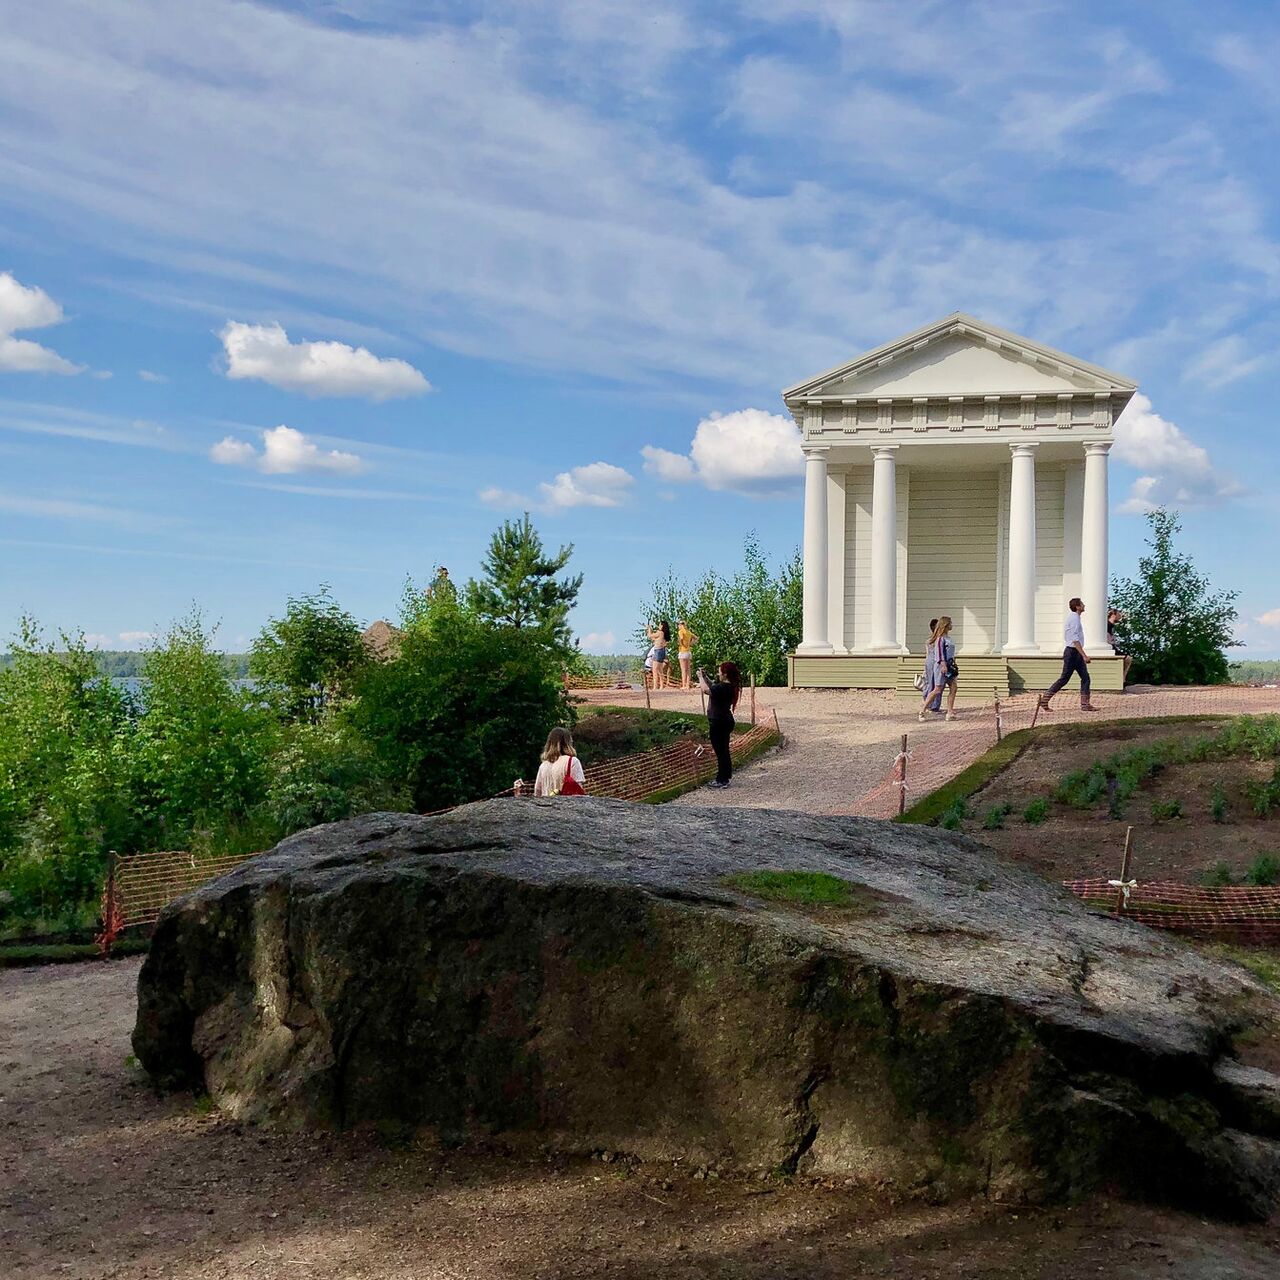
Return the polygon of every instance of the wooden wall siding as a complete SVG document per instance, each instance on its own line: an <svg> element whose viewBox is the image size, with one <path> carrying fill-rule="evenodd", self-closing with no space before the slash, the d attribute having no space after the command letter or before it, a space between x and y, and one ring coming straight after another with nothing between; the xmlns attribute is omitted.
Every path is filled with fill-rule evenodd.
<svg viewBox="0 0 1280 1280"><path fill-rule="evenodd" d="M868 466L850 469L846 476L846 511L847 515L845 569L845 644L852 649L864 649L870 644L870 548L872 469Z"/></svg>
<svg viewBox="0 0 1280 1280"><path fill-rule="evenodd" d="M914 469L911 478L911 514L906 609L907 638L913 650L923 649L930 618L950 613L959 652L986 653L994 646L996 633L996 585L998 534L998 476L996 471L968 472L949 470Z"/></svg>
<svg viewBox="0 0 1280 1280"><path fill-rule="evenodd" d="M1062 467L1038 466L1036 477L1036 566L1037 585L1035 609L1035 637L1039 647L1050 654L1061 651L1065 604L1063 593L1064 494L1065 473Z"/></svg>
<svg viewBox="0 0 1280 1280"><path fill-rule="evenodd" d="M844 477L846 512L844 645L852 650L866 649L870 644L870 553L873 468L868 466L850 468ZM897 554L898 593L897 598L897 636L899 643L906 643L907 606L906 601L909 562L908 541L911 495L910 476L906 468L899 467L896 472Z"/></svg>

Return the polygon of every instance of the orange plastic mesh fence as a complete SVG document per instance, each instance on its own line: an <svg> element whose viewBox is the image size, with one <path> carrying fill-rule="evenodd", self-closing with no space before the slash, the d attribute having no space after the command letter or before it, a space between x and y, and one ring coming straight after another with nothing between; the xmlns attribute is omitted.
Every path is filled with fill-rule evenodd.
<svg viewBox="0 0 1280 1280"><path fill-rule="evenodd" d="M565 688L572 690L597 690L620 689L629 690L641 684L642 672L638 669L633 671L619 671L601 674L584 674L566 673L564 680Z"/></svg>
<svg viewBox="0 0 1280 1280"><path fill-rule="evenodd" d="M952 723L934 715L921 724L912 713L918 704L904 699L904 728L908 734L905 787L901 776L902 756L890 748L886 753L884 779L845 811L872 817L891 817L899 812L899 798L905 789L907 808L952 780L997 742L997 701L994 697L983 704L962 703ZM1157 718L1280 713L1280 690L1232 686L1093 694L1094 712L1080 709L1078 689L1074 681L1055 698L1050 713L1037 709L1037 693L1025 693L998 700L1001 734L1052 724Z"/></svg>
<svg viewBox="0 0 1280 1280"><path fill-rule="evenodd" d="M137 854L118 858L115 869L115 890L122 909L125 927L154 923L162 910L169 902L238 866L253 854L245 854L199 857L187 852L165 851Z"/></svg>
<svg viewBox="0 0 1280 1280"><path fill-rule="evenodd" d="M1141 882L1131 885L1127 904L1117 912L1118 887L1105 879L1083 879L1064 882L1065 888L1088 904L1107 910L1110 914L1149 926L1205 937L1231 936L1243 941L1274 943L1280 940L1280 887L1256 887L1242 886L1200 887L1171 882Z"/></svg>

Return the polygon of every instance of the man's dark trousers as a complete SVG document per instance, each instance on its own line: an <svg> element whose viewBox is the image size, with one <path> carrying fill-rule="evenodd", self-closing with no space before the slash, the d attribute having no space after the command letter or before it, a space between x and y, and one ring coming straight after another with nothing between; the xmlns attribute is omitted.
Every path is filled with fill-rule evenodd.
<svg viewBox="0 0 1280 1280"><path fill-rule="evenodd" d="M1079 673L1080 681L1082 706L1089 702L1091 684L1089 670L1083 656L1076 647L1070 646L1064 649L1062 675L1043 695L1043 701L1047 702L1060 691L1073 674Z"/></svg>

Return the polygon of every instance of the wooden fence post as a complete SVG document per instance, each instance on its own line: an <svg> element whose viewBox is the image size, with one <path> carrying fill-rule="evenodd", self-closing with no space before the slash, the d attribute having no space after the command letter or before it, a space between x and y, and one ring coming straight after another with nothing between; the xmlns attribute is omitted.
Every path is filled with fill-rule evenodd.
<svg viewBox="0 0 1280 1280"><path fill-rule="evenodd" d="M651 709L650 680L650 673L646 672L642 672L642 677L644 688L646 709Z"/></svg>
<svg viewBox="0 0 1280 1280"><path fill-rule="evenodd" d="M1133 826L1128 826L1126 830L1120 878L1117 888L1116 910L1117 914L1124 915L1127 894L1126 887L1129 882L1131 866Z"/></svg>
<svg viewBox="0 0 1280 1280"><path fill-rule="evenodd" d="M995 701L995 717L996 725L997 743L1002 742L1002 721L1000 700L998 689L993 686Z"/></svg>
<svg viewBox="0 0 1280 1280"><path fill-rule="evenodd" d="M773 710L773 716L775 724L775 731L778 733L779 745L783 745L784 739L781 731L776 709L776 706Z"/></svg>
<svg viewBox="0 0 1280 1280"><path fill-rule="evenodd" d="M752 673L750 679L750 700L751 722L753 728L757 724L756 709L756 675Z"/></svg>
<svg viewBox="0 0 1280 1280"><path fill-rule="evenodd" d="M907 751L908 735L904 733L901 738L901 748L899 760L899 804L898 811L900 815L905 813L907 788L906 789L907 771Z"/></svg>

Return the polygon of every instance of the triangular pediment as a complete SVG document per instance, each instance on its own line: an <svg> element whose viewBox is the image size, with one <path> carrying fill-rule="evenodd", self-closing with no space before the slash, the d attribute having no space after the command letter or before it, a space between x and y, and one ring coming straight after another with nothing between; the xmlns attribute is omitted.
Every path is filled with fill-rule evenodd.
<svg viewBox="0 0 1280 1280"><path fill-rule="evenodd" d="M1043 394L1133 393L1137 384L1109 371L957 312L937 323L907 335L783 392L786 402L815 398L853 398L865 396L899 399L920 397Z"/></svg>

